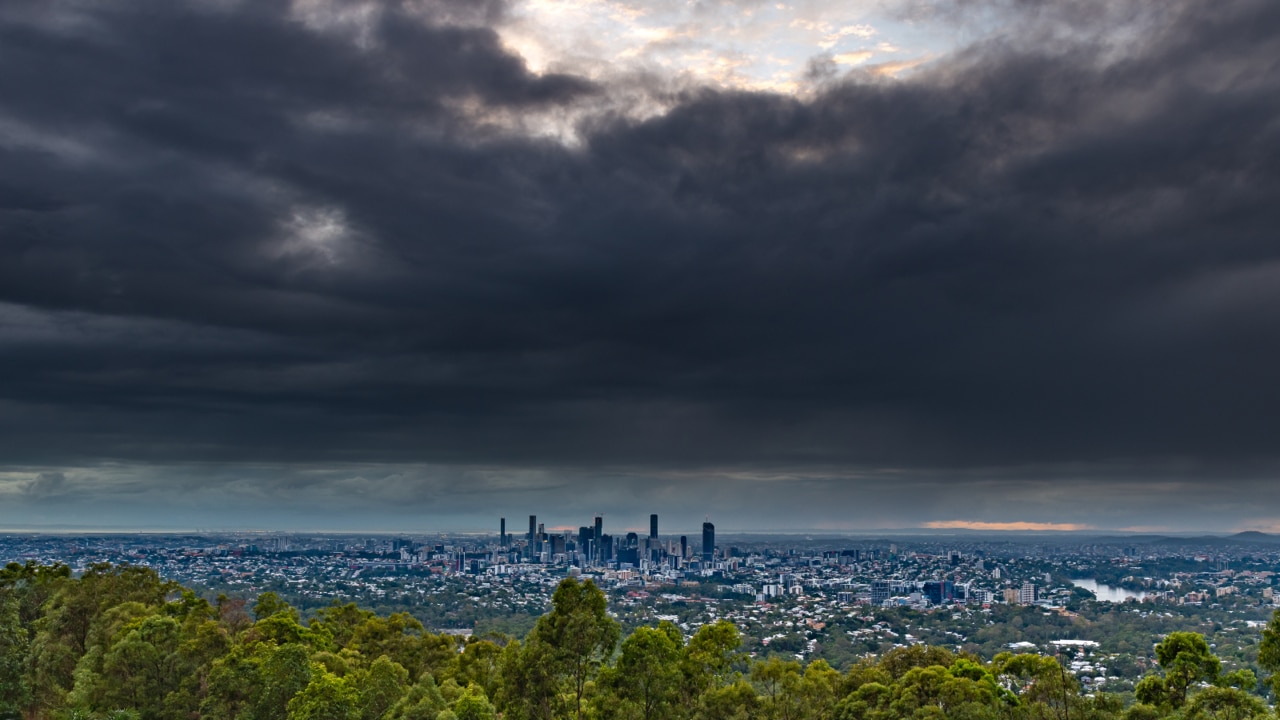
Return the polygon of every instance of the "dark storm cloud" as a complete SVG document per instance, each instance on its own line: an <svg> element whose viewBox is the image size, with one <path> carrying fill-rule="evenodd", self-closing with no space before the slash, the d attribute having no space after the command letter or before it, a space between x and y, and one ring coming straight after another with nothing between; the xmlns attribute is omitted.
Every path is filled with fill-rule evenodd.
<svg viewBox="0 0 1280 720"><path fill-rule="evenodd" d="M1060 478L1063 467L1122 462L1125 478L1154 478L1178 462L1180 476L1259 478L1277 459L1280 347L1280 6L1262 0L1215 3L1079 3L1013 4L1011 28L897 82L856 75L826 83L813 99L690 88L665 114L642 121L606 112L609 82L530 73L484 24L502 15L501 5L387 6L356 26L299 16L282 3L6 3L0 16L0 450L10 462L38 466L185 461L486 464L508 467L810 469L832 479L881 468L917 469L926 484L1027 468L1024 477ZM579 116L577 144L530 137L528 124Z"/></svg>

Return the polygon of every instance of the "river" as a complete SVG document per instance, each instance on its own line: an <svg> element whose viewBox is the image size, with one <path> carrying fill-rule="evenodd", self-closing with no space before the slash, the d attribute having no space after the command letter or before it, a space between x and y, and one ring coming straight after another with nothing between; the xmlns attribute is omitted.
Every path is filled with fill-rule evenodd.
<svg viewBox="0 0 1280 720"><path fill-rule="evenodd" d="M1094 593L1098 601L1118 603L1131 599L1142 600L1148 594L1143 591L1135 591L1098 583L1093 579L1077 579L1071 581L1075 586L1083 588Z"/></svg>

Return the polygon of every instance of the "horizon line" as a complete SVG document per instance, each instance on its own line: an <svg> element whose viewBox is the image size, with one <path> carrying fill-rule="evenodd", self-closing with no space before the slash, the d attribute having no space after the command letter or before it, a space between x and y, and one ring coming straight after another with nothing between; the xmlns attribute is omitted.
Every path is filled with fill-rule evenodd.
<svg viewBox="0 0 1280 720"><path fill-rule="evenodd" d="M811 535L835 537L868 537L877 535L946 537L951 536L1017 536L1021 535L1094 537L1099 536L1229 537L1247 533L1273 535L1261 530L1183 530L1179 531L1139 528L1103 528L1044 523L971 523L959 524L927 523L916 527L849 529L817 528L716 528L717 534L722 536L765 535L790 536ZM318 534L340 536L365 535L427 535L498 536L498 531L490 529L442 529L404 528L354 529L298 528L282 529L210 527L170 528L134 526L18 525L0 528L0 535L217 535L221 534L266 535ZM700 534L700 528L659 534L659 538ZM647 528L623 528L621 532L634 532L647 534ZM519 538L527 535L526 531L512 532L508 530L508 536Z"/></svg>

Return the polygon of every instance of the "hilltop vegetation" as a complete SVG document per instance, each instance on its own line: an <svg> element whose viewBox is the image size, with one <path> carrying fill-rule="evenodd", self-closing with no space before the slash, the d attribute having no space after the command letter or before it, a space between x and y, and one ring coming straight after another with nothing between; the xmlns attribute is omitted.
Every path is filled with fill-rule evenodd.
<svg viewBox="0 0 1280 720"><path fill-rule="evenodd" d="M805 666L776 656L756 660L745 656L737 627L723 621L702 626L689 638L671 622L636 629L625 637L606 609L606 596L589 581L564 580L555 592L551 608L524 638L462 638L430 632L407 613L378 614L338 602L306 619L272 592L259 596L253 606L223 595L213 603L145 568L98 564L76 578L67 566L10 565L0 571L0 717L32 719L191 720L198 718L237 720L556 720L560 719L693 720L889 720L899 718L955 718L959 720L1153 720L1164 717L1243 720L1271 715L1260 692L1267 689L1248 669L1226 672L1203 635L1171 631L1155 650L1160 670L1139 681L1131 698L1105 694L1086 695L1055 657L1002 653L986 663L976 656L924 645L893 649L839 672L820 659ZM1258 666L1273 673L1280 668L1280 616L1277 612L1259 644Z"/></svg>

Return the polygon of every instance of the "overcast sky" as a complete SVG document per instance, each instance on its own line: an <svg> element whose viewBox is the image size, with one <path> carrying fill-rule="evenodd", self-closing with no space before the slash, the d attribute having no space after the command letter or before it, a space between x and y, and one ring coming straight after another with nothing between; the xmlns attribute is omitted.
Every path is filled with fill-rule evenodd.
<svg viewBox="0 0 1280 720"><path fill-rule="evenodd" d="M693 530L708 515L723 529L863 529L949 526L1196 530L1280 529L1280 4L1270 0L792 0L566 0L357 2L316 0L8 0L0 4L0 527L416 530L521 527L527 514L575 528L600 511L611 530L643 526L658 511L665 531Z"/></svg>

